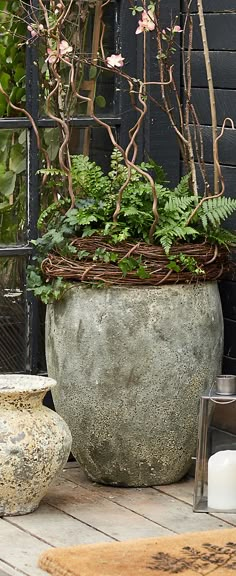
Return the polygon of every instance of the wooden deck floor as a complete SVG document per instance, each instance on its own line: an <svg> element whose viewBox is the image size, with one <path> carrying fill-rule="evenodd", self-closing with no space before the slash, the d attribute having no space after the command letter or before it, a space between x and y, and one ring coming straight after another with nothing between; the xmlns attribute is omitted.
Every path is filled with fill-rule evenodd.
<svg viewBox="0 0 236 576"><path fill-rule="evenodd" d="M120 541L134 538L164 536L179 533L222 528L226 528L230 525L236 526L236 514L197 514L192 512L193 479L188 479L174 485L140 489L130 489L106 487L89 482L76 463L70 463L52 487L37 511L29 515L0 519L0 576L19 576L23 574L29 576L44 576L44 572L37 568L37 560L40 553L50 547L76 545L84 543L92 543L106 541Z"/></svg>

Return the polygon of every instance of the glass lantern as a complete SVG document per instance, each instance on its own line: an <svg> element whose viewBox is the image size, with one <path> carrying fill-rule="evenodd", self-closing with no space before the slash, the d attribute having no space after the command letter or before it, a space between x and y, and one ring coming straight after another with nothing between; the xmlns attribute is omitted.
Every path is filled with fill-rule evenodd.
<svg viewBox="0 0 236 576"><path fill-rule="evenodd" d="M212 449L210 428L216 404L226 406L236 402L236 376L230 375L217 377L214 390L210 390L208 394L202 396L200 402L199 424L198 431L198 442L196 458L194 493L193 508L194 512L213 512L236 513L236 442L232 443L232 437L230 441L230 445L225 444L218 449Z"/></svg>

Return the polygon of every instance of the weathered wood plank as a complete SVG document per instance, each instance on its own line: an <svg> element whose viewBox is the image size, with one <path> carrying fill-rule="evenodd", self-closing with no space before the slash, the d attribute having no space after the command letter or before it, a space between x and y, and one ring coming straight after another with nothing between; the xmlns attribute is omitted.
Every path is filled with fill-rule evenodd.
<svg viewBox="0 0 236 576"><path fill-rule="evenodd" d="M223 122L226 117L231 117L236 125L236 90L229 90L215 89L215 97L217 114L217 118L218 126L222 126ZM199 121L201 125L211 125L211 119L209 93L207 88L192 88L192 101L194 105ZM236 60L236 54L235 56L235 62Z"/></svg>
<svg viewBox="0 0 236 576"><path fill-rule="evenodd" d="M230 51L224 52L217 50L210 52L210 58L214 84L215 88L230 89L235 89L235 66L236 56L235 51ZM207 87L207 79L203 51L196 51L192 53L192 83L193 87Z"/></svg>
<svg viewBox="0 0 236 576"><path fill-rule="evenodd" d="M8 564L12 569L16 568L28 576L43 576L44 572L37 568L38 558L41 553L50 548L47 544L14 526L8 521L1 519L0 522L0 560Z"/></svg>
<svg viewBox="0 0 236 576"><path fill-rule="evenodd" d="M205 13L209 12L218 13L224 13L228 11L236 13L235 2L235 0L204 0L204 11ZM192 0L191 7L191 13L193 13L197 11L197 0ZM185 12L183 0L182 1L182 11Z"/></svg>
<svg viewBox="0 0 236 576"><path fill-rule="evenodd" d="M0 576L11 576L9 575L14 573L11 571L10 573L8 570L8 573L2 570L1 567L0 565ZM14 571L15 576L17 576L17 574L15 570ZM5 566L7 569L6 565L5 563ZM19 572L18 573L19 575Z"/></svg>
<svg viewBox="0 0 236 576"><path fill-rule="evenodd" d="M178 483L166 486L156 487L157 490L162 492L168 496L170 496L187 503L192 505L193 500L194 484L194 479L187 479L189 480L184 480ZM213 517L233 525L236 526L236 514L224 513L217 512L208 514ZM200 518L206 515L199 513L194 513Z"/></svg>
<svg viewBox="0 0 236 576"><path fill-rule="evenodd" d="M117 540L124 540L134 538L140 538L156 536L164 536L171 535L172 532L145 518L119 505L113 501L113 496L108 496L108 499L104 498L103 492L74 485L70 482L64 480L50 489L45 500L49 504L83 522L84 522L105 533Z"/></svg>
<svg viewBox="0 0 236 576"><path fill-rule="evenodd" d="M25 573L20 570L16 568L12 568L9 564L4 562L0 560L0 576L21 576ZM42 576L46 573L44 572L43 572Z"/></svg>
<svg viewBox="0 0 236 576"><path fill-rule="evenodd" d="M193 502L194 483L194 479L188 477L179 482L175 484L159 486L153 488L169 496L173 497L186 503L192 506Z"/></svg>
<svg viewBox="0 0 236 576"><path fill-rule="evenodd" d="M235 152L236 148L236 130L232 130L231 128L226 128L222 137L219 141L219 153L220 163L223 165L232 166L236 166L236 156ZM205 155L205 163L213 163L212 142L212 130L211 126L202 126L202 133L204 145ZM218 130L218 134L220 134L220 127Z"/></svg>
<svg viewBox="0 0 236 576"><path fill-rule="evenodd" d="M99 542L107 542L113 540L109 536L98 530L77 520L76 519L53 507L46 504L41 504L38 510L31 514L8 519L9 523L13 522L19 528L30 533L37 538L42 539L52 546L70 546L82 544L87 544Z"/></svg>
<svg viewBox="0 0 236 576"><path fill-rule="evenodd" d="M188 504L166 495L157 490L149 489L144 489L145 493L140 497L132 493L127 493L126 495L114 498L115 501L128 508L137 512L167 528L177 533L211 530L219 528L226 528L229 526L226 522L213 518L208 515L202 515L200 516L193 513L192 508Z"/></svg>
<svg viewBox="0 0 236 576"><path fill-rule="evenodd" d="M232 51L236 50L236 37L235 33L236 21L236 13L227 13L217 14L214 13L210 14L206 14L205 19L207 31L209 50ZM193 36L193 50L202 50L202 41L199 23L199 19L197 15L193 15L193 27L194 31Z"/></svg>
<svg viewBox="0 0 236 576"><path fill-rule="evenodd" d="M112 498L113 501L126 508L155 522L161 526L176 533L191 532L203 530L208 530L220 528L225 528L230 525L221 519L211 517L206 514L196 514L192 512L192 507L185 503L163 493L156 488L130 489L109 487L98 485L94 483L89 483L82 471L79 469L75 468L70 470L66 470L63 475L82 486L87 487L91 491L102 494L105 498Z"/></svg>

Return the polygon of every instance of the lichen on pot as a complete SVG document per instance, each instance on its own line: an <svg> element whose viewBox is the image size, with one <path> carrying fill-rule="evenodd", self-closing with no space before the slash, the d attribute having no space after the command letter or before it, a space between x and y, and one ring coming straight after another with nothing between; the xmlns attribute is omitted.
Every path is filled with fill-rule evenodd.
<svg viewBox="0 0 236 576"><path fill-rule="evenodd" d="M66 462L70 452L71 442L71 434L67 425L59 415L42 405L43 398L48 390L56 385L55 381L49 378L37 376L13 374L2 374L0 378L0 516L17 515L26 514L36 509L55 476Z"/></svg>
<svg viewBox="0 0 236 576"><path fill-rule="evenodd" d="M176 482L188 471L196 444L199 397L213 382L221 369L223 338L223 318L217 284L213 282L186 285L182 284L159 287L127 288L119 287L97 290L75 286L61 301L47 306L46 343L48 372L50 376L57 379L58 387L52 392L56 408L70 426L73 440L72 452L92 480L104 483L131 486L144 486Z"/></svg>

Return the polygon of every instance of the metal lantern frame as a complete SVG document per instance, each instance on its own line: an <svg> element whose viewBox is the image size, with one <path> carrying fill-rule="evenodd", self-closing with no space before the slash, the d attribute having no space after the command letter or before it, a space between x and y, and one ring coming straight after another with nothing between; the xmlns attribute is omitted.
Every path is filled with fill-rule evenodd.
<svg viewBox="0 0 236 576"><path fill-rule="evenodd" d="M198 440L196 457L195 480L194 486L193 509L194 512L204 513L211 512L232 513L236 513L236 510L219 510L208 507L208 487L207 483L208 477L208 460L211 454L209 454L209 429L213 414L215 405L220 404L225 406L236 402L236 395L220 395L210 391L208 394L201 396L200 403L199 421L198 430Z"/></svg>

